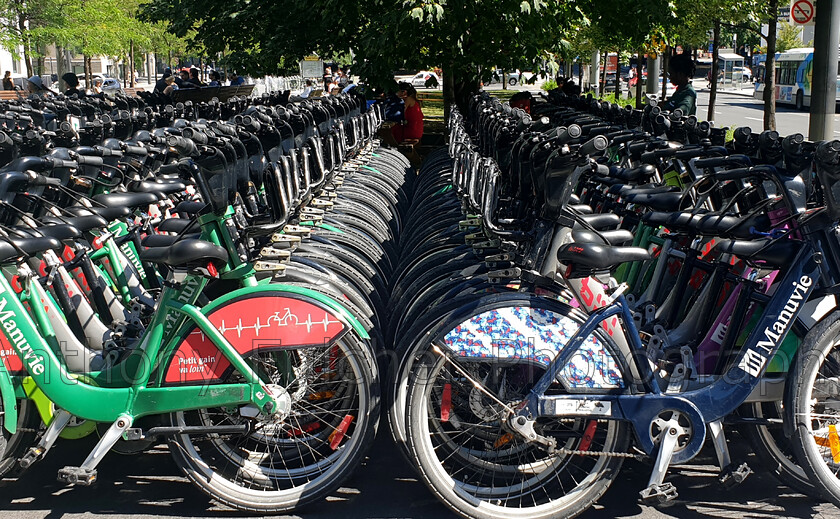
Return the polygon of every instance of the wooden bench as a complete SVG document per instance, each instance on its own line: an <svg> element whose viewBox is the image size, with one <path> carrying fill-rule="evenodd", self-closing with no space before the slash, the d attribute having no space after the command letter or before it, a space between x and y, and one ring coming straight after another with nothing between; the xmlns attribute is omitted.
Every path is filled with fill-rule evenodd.
<svg viewBox="0 0 840 519"><path fill-rule="evenodd" d="M137 88L124 88L124 93L125 91L126 95L133 96L137 96L137 93L145 91L143 88L139 87Z"/></svg>
<svg viewBox="0 0 840 519"><path fill-rule="evenodd" d="M443 93L441 92L427 91L417 92L417 99L421 101L433 100L436 101L443 101Z"/></svg>
<svg viewBox="0 0 840 519"><path fill-rule="evenodd" d="M20 98L25 98L25 94L23 91L7 90L0 90L0 100L6 100L4 101L12 100L16 100Z"/></svg>
<svg viewBox="0 0 840 519"><path fill-rule="evenodd" d="M250 96L255 86L253 83L248 85L213 87L205 87L182 89L177 90L172 93L172 99L176 102L182 102L191 101L194 103L207 102L216 97L221 103L234 96L245 97Z"/></svg>

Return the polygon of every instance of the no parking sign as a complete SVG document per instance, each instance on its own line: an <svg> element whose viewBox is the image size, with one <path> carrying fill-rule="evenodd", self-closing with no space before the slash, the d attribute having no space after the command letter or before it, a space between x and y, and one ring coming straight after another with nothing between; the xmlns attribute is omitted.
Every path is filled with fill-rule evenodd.
<svg viewBox="0 0 840 519"><path fill-rule="evenodd" d="M799 25L813 25L815 17L815 9L814 0L794 0L791 5L790 16L792 23Z"/></svg>

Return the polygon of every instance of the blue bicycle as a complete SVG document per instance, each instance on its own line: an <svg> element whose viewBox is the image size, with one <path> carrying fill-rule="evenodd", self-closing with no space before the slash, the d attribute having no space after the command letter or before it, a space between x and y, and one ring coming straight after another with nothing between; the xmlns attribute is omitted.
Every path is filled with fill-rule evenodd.
<svg viewBox="0 0 840 519"><path fill-rule="evenodd" d="M689 461L699 453L708 436L714 443L724 469L721 480L743 478L742 467L730 460L722 425L744 402L761 401L761 379L807 301L840 292L840 141L818 143L815 158L819 203L807 200L808 191L801 176L788 176L770 165L717 171L715 179L772 183L791 214L788 231L754 240L723 240L716 246L757 266L779 270L772 293L742 347L733 354L719 375L682 379L678 368L665 373L649 356L622 287L603 292L603 305L587 315L554 299L521 293L490 294L451 313L426 334L428 347L417 353L409 380L405 429L411 456L428 486L456 512L471 518L543 518L572 517L582 512L603 494L617 475L625 458L638 456L654 458L654 467L642 500L664 503L676 497L676 488L664 481L669 465ZM810 330L790 367L785 400L785 425L809 479L836 502L840 504L840 439L836 428L840 415L840 313L835 310ZM622 263L650 259L647 249L574 242L559 246L556 255L565 286L602 285L603 275ZM572 170L551 172L554 177L568 175L558 199L566 203L576 182ZM565 211L562 218L575 220L573 212Z"/></svg>

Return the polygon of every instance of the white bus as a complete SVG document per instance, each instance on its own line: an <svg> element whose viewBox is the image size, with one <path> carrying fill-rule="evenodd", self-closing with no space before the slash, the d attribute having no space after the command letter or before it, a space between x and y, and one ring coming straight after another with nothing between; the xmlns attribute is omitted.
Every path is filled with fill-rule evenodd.
<svg viewBox="0 0 840 519"><path fill-rule="evenodd" d="M777 103L795 105L797 109L801 110L810 105L814 48L795 48L782 53L776 53L775 74L775 98ZM759 100L763 100L764 84L764 65L762 62L757 69L754 97ZM837 96L840 101L840 80L837 84Z"/></svg>

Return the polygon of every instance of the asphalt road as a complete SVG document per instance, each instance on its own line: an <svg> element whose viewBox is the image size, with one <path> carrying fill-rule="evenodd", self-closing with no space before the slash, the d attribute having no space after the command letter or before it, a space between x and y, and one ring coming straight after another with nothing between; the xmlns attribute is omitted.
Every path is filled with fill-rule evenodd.
<svg viewBox="0 0 840 519"><path fill-rule="evenodd" d="M740 94L724 91L718 93L715 110L714 122L716 126L748 126L757 132L763 130L763 103L751 97L751 90L745 88ZM798 111L793 106L777 105L776 123L778 132L783 136L798 132L808 137L809 114L807 111ZM698 91L698 104L697 115L702 120L709 119L708 112L709 90L701 87ZM835 115L834 132L835 138L840 138L840 115Z"/></svg>
<svg viewBox="0 0 840 519"><path fill-rule="evenodd" d="M67 488L55 482L56 471L63 465L80 463L93 444L88 441L70 442L65 440L43 461L20 479L2 484L2 516L18 519L74 519L105 518L138 519L157 517L212 518L245 518L249 517L215 504L182 478L165 449L161 448L145 454L128 457L110 452L101 466L97 485L90 488ZM725 491L716 482L715 471L706 452L700 454L704 457L693 464L672 469L669 479L678 489L680 496L673 506L659 510L637 504L637 494L646 484L650 469L645 463L628 461L615 483L595 506L580 517L587 519L637 518L652 519L676 518L685 519L728 518L746 519L803 518L840 518L840 511L832 505L818 502L789 490L766 473L754 473L737 490ZM285 518L327 519L398 518L429 519L456 517L434 499L391 444L387 431L381 431L371 456L341 489L324 501ZM746 444L735 442L733 456L746 455Z"/></svg>

